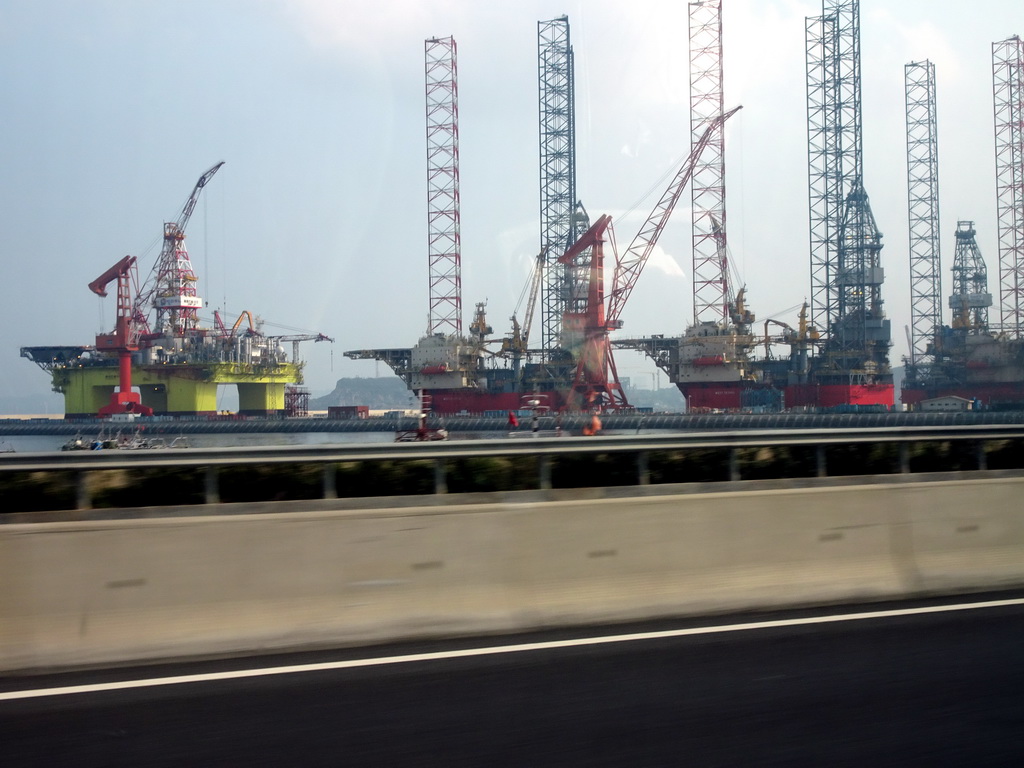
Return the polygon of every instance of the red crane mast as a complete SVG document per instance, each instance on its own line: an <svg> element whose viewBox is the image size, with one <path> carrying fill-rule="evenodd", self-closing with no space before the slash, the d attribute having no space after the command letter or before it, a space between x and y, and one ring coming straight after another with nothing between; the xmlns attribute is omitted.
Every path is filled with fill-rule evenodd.
<svg viewBox="0 0 1024 768"><path fill-rule="evenodd" d="M119 353L119 386L111 396L110 402L99 410L99 416L127 413L142 415L152 415L152 409L141 404L141 395L132 391L131 376L131 352L138 350L137 335L133 333L133 307L131 293L132 284L137 284L136 257L126 256L89 284L89 289L101 297L108 295L106 289L110 282L117 280L117 313L114 332L110 334L101 334L96 336L96 348Z"/></svg>

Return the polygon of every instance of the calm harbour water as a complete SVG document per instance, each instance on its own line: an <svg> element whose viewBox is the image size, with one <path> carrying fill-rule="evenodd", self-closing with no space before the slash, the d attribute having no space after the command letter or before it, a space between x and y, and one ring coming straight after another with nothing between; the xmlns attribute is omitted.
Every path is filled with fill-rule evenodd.
<svg viewBox="0 0 1024 768"><path fill-rule="evenodd" d="M362 443L393 442L395 433L388 431L375 432L345 433L256 433L234 434L191 434L186 437L189 446L198 448L264 446L311 445L348 445ZM60 451L62 446L71 439L67 436L11 436L0 439L0 449L19 452ZM84 441L94 439L96 434L83 431L81 436ZM163 435L163 439L168 442L173 439L174 435Z"/></svg>
<svg viewBox="0 0 1024 768"><path fill-rule="evenodd" d="M271 433L191 434L186 437L189 447L198 448L310 445L345 445L395 442L395 431L382 431L369 432L285 433ZM65 435L34 435L30 436L9 436L0 438L0 450L13 450L18 453L60 451L63 445L73 438ZM450 439L457 440L506 437L507 432L453 432ZM86 441L96 439L97 433L82 431L81 438ZM173 434L164 434L160 436L168 443L175 438Z"/></svg>

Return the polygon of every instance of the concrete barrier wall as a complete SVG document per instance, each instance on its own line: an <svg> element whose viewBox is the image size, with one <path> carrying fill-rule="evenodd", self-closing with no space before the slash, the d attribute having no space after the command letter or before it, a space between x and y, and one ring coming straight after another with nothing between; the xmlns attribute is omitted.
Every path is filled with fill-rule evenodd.
<svg viewBox="0 0 1024 768"><path fill-rule="evenodd" d="M369 642L403 638L530 629L551 626L1024 585L1024 478L996 479L524 503L499 503L393 509L0 525L0 670Z"/></svg>

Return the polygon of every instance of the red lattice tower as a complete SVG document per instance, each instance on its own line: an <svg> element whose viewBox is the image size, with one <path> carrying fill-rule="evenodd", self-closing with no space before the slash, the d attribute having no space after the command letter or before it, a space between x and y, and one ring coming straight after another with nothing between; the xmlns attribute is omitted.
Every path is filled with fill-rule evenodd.
<svg viewBox="0 0 1024 768"><path fill-rule="evenodd" d="M427 174L428 241L429 259L429 306L428 335L437 333L461 335L461 255L456 45L453 37L425 40Z"/></svg>
<svg viewBox="0 0 1024 768"><path fill-rule="evenodd" d="M1018 35L993 44L993 66L997 205L1000 288L1001 330L1015 338L1021 338L1024 327L1024 43Z"/></svg>
<svg viewBox="0 0 1024 768"><path fill-rule="evenodd" d="M726 235L724 128L713 134L693 172L691 182L694 322L728 320L729 293ZM690 116L691 148L700 141L709 123L724 113L721 0L689 3L690 85Z"/></svg>

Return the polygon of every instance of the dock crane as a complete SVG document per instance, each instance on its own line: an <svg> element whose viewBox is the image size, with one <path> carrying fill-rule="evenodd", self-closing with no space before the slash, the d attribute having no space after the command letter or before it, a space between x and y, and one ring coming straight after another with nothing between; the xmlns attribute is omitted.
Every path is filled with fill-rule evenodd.
<svg viewBox="0 0 1024 768"><path fill-rule="evenodd" d="M603 216L559 259L560 263L589 271L587 300L580 312L566 312L562 327L575 336L577 368L569 396L570 407L625 409L629 407L617 375L608 333L622 327L621 313L680 196L711 139L741 107L737 107L708 121L706 128L645 222L621 257L616 253L610 215ZM615 261L612 288L605 297L603 243L610 241Z"/></svg>
<svg viewBox="0 0 1024 768"><path fill-rule="evenodd" d="M511 334L502 339L501 348L501 355L511 355L514 373L517 383L520 379L522 370L522 362L529 352L529 341L535 309L543 279L546 262L547 249L545 245L535 258L534 266L527 289L527 303L523 322L521 325L515 312L510 318L512 325ZM523 298L521 294L520 304Z"/></svg>
<svg viewBox="0 0 1024 768"><path fill-rule="evenodd" d="M300 363L299 350L299 343L305 341L311 341L318 342L325 341L333 343L334 339L321 333L311 333L309 334L296 334L267 337L280 342L291 342L292 346L292 351L291 362L296 363ZM238 324L236 323L236 329Z"/></svg>
<svg viewBox="0 0 1024 768"><path fill-rule="evenodd" d="M141 404L141 395L132 391L131 376L131 353L138 350L137 334L133 332L131 289L133 283L137 284L137 274L136 257L130 255L125 257L88 285L91 291L101 297L106 297L108 284L117 280L117 313L114 333L102 334L96 336L96 348L117 352L119 359L119 386L111 396L110 402L99 410L100 417L118 414L152 415L152 409Z"/></svg>

